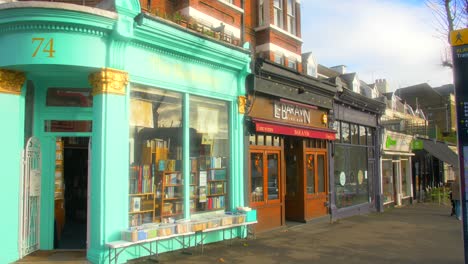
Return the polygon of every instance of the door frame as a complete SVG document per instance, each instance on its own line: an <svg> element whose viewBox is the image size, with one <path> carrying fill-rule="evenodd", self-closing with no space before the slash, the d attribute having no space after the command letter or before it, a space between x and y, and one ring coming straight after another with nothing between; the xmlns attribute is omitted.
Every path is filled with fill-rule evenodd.
<svg viewBox="0 0 468 264"><path fill-rule="evenodd" d="M93 116L94 107L67 107L47 106L46 101L48 88L86 88L91 89L86 72L65 71L58 73L52 73L46 76L38 75L33 75L29 76L34 90L33 109L33 136L37 137L41 143L42 149L42 169L41 194L40 245L41 250L54 250L54 195L55 177L54 173L55 169L55 143L56 137L87 137L92 138L92 132L46 132L44 124L46 120L94 121ZM91 189L88 182L88 198Z"/></svg>

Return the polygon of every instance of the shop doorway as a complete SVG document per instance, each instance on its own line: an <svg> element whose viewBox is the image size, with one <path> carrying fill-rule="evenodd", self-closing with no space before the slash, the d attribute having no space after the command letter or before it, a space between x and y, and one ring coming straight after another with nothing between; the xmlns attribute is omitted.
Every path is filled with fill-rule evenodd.
<svg viewBox="0 0 468 264"><path fill-rule="evenodd" d="M328 215L328 166L326 146L326 141L317 139L285 138L286 184L286 194L285 198L286 204L285 212L287 220L303 222L319 217Z"/></svg>
<svg viewBox="0 0 468 264"><path fill-rule="evenodd" d="M88 170L89 148L89 137L57 137L56 142L55 191L54 231L54 249L86 249L88 212Z"/></svg>

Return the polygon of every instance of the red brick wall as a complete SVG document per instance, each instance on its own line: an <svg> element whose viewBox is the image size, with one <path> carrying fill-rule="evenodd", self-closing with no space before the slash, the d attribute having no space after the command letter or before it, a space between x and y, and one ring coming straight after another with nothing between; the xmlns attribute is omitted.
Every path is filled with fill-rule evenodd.
<svg viewBox="0 0 468 264"><path fill-rule="evenodd" d="M227 24L240 28L241 20L241 13L221 3L217 0L190 0L190 6L198 10L199 11L209 15ZM233 1L237 7L240 7L240 0Z"/></svg>

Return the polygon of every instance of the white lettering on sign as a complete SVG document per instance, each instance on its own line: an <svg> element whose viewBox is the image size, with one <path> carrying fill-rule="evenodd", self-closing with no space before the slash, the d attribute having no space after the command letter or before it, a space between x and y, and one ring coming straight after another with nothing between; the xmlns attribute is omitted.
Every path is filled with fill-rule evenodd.
<svg viewBox="0 0 468 264"><path fill-rule="evenodd" d="M275 101L274 106L274 117L278 119L293 121L295 122L302 123L310 124L310 110L299 106L286 104L282 103L276 103Z"/></svg>

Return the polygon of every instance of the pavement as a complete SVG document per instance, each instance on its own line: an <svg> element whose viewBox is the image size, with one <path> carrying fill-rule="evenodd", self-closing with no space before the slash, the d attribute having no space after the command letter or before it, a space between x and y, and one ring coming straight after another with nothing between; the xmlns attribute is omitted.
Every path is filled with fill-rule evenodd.
<svg viewBox="0 0 468 264"><path fill-rule="evenodd" d="M407 207L387 209L384 213L376 213L345 218L333 223L315 223L295 224L275 230L257 234L255 239L235 239L231 245L227 242L220 242L206 245L203 255L198 248L192 249L192 255L183 254L179 251L160 254L158 258L143 258L130 263L176 263L180 264L231 263L254 263L258 264L267 263L312 263L316 264L327 263L389 263L393 264L408 263L440 263L447 264L464 263L462 232L462 222L450 215L450 207L436 204L422 204L418 203Z"/></svg>
<svg viewBox="0 0 468 264"><path fill-rule="evenodd" d="M344 218L334 223L324 222L304 224L300 223L288 222L286 227L257 234L255 239L234 239L231 246L228 241L214 243L206 245L203 255L200 251L200 247L191 249L192 255L183 254L179 251L161 254L157 257L144 258L128 262L131 263L146 264L158 262L164 264L194 264L217 263L234 264L253 263L257 264L294 263L311 263L315 264L330 263L361 264L372 263L407 264L405 263L441 264L464 263L462 232L462 222L450 215L451 208L443 205L424 203L418 203L405 207L388 209L383 213L375 213ZM45 263L82 264L86 263L86 251L37 251L17 262L23 264L28 263L32 264Z"/></svg>

